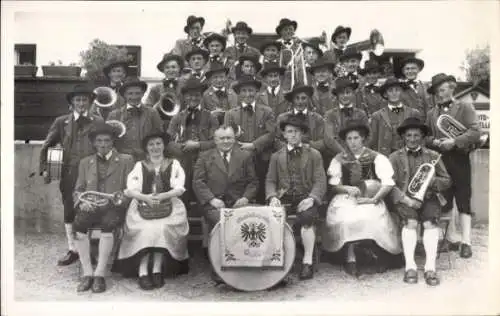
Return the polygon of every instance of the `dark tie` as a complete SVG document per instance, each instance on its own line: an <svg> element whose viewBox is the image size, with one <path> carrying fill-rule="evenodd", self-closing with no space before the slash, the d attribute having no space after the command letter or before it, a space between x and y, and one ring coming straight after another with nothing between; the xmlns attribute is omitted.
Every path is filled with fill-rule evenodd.
<svg viewBox="0 0 500 316"><path fill-rule="evenodd" d="M264 59L264 64L269 63L279 63L279 60L277 59Z"/></svg>
<svg viewBox="0 0 500 316"><path fill-rule="evenodd" d="M132 107L127 109L128 113L130 113L131 116L135 116L137 117L141 115L142 111L142 109L137 107Z"/></svg>
<svg viewBox="0 0 500 316"><path fill-rule="evenodd" d="M215 92L216 96L220 99L225 97L226 95L226 91L221 89L219 89L215 90Z"/></svg>
<svg viewBox="0 0 500 316"><path fill-rule="evenodd" d="M398 106L394 107L392 107L391 110L392 112L398 114L402 111L402 107Z"/></svg>
<svg viewBox="0 0 500 316"><path fill-rule="evenodd" d="M210 61L211 63L218 62L220 63L221 62L221 58L220 55L216 55L214 56L210 56Z"/></svg>
<svg viewBox="0 0 500 316"><path fill-rule="evenodd" d="M441 110L448 111L451 104L452 104L452 100L447 101L442 103L439 103L438 105Z"/></svg>
<svg viewBox="0 0 500 316"><path fill-rule="evenodd" d="M76 121L77 125L78 130L79 129L83 129L83 128L89 121L90 120L86 117L81 115Z"/></svg>
<svg viewBox="0 0 500 316"><path fill-rule="evenodd" d="M97 160L101 163L106 163L107 161L106 157L99 154L97 156Z"/></svg>
<svg viewBox="0 0 500 316"><path fill-rule="evenodd" d="M298 117L301 117L299 118L304 119L306 117L306 113L305 115L304 111L297 110L295 115Z"/></svg>
<svg viewBox="0 0 500 316"><path fill-rule="evenodd" d="M121 81L120 83L118 83L113 86L110 87L114 90L114 91L118 93L120 88L122 85Z"/></svg>
<svg viewBox="0 0 500 316"><path fill-rule="evenodd" d="M358 81L358 76L356 74L352 73L348 73L347 76L350 81L354 83L357 83Z"/></svg>
<svg viewBox="0 0 500 316"><path fill-rule="evenodd" d="M201 72L194 72L192 75L194 78L201 79L202 75Z"/></svg>
<svg viewBox="0 0 500 316"><path fill-rule="evenodd" d="M163 83L164 88L172 88L170 89L174 88L174 90L177 86L177 80L175 79L165 79L164 78Z"/></svg>
<svg viewBox="0 0 500 316"><path fill-rule="evenodd" d="M321 82L319 83L318 83L317 87L319 91L324 92L322 93L328 92L329 88L329 85L327 83Z"/></svg>
<svg viewBox="0 0 500 316"><path fill-rule="evenodd" d="M302 147L294 147L293 149L289 150L289 154L292 156L300 156L300 155L302 151Z"/></svg>
<svg viewBox="0 0 500 316"><path fill-rule="evenodd" d="M249 113L249 114L253 114L254 112L254 110L251 104L243 104L243 109Z"/></svg>
<svg viewBox="0 0 500 316"><path fill-rule="evenodd" d="M198 107L193 107L195 108L189 108L187 109L188 115L186 119L186 125L188 125L193 121L194 121L196 117L198 112L199 112Z"/></svg>
<svg viewBox="0 0 500 316"><path fill-rule="evenodd" d="M376 88L375 84L369 84L365 86L366 90L370 92L371 93L375 93L376 89Z"/></svg>
<svg viewBox="0 0 500 316"><path fill-rule="evenodd" d="M223 161L227 171L229 168L228 152L224 152L223 155Z"/></svg>
<svg viewBox="0 0 500 316"><path fill-rule="evenodd" d="M238 49L240 53L243 53L245 49L245 44L238 44Z"/></svg>
<svg viewBox="0 0 500 316"><path fill-rule="evenodd" d="M292 45L292 41L290 40L286 40L282 42L284 43L284 45L288 46Z"/></svg>
<svg viewBox="0 0 500 316"><path fill-rule="evenodd" d="M273 87L271 88L272 92L271 92L273 96L276 96L276 93L277 87Z"/></svg>
<svg viewBox="0 0 500 316"><path fill-rule="evenodd" d="M349 117L352 116L353 111L353 107L345 107L341 108L342 113L347 116Z"/></svg>
<svg viewBox="0 0 500 316"><path fill-rule="evenodd" d="M191 40L191 42L193 46L199 46L199 45L201 41L201 37L194 39Z"/></svg>
<svg viewBox="0 0 500 316"><path fill-rule="evenodd" d="M418 157L422 152L421 148L414 150L408 149L407 152L409 156Z"/></svg>
<svg viewBox="0 0 500 316"><path fill-rule="evenodd" d="M417 82L414 80L408 80L407 83L407 85L413 88L414 89L416 89Z"/></svg>

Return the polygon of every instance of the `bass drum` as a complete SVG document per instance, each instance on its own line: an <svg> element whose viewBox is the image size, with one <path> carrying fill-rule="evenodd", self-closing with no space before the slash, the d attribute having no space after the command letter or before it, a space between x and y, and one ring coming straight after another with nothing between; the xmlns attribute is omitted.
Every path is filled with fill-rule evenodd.
<svg viewBox="0 0 500 316"><path fill-rule="evenodd" d="M220 223L217 223L210 235L208 248L209 250L209 257L214 270L225 283L236 289L243 291L258 291L270 288L282 281L289 273L294 263L296 247L294 235L292 230L289 225L285 222L283 244L284 256L284 267L279 269L277 268L255 268L257 267L221 269L222 264L221 259L221 254Z"/></svg>

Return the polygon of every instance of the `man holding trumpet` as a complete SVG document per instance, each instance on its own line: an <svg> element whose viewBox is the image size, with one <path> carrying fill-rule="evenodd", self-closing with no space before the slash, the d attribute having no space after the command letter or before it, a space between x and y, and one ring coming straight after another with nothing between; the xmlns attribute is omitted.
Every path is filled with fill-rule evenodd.
<svg viewBox="0 0 500 316"><path fill-rule="evenodd" d="M462 232L462 240L460 246L460 255L463 259L472 257L471 242L471 166L469 155L471 149L480 141L480 131L476 112L472 105L459 102L453 98L454 91L456 87L456 79L452 76L441 73L432 77L431 85L426 92L436 96L438 102L436 106L428 112L426 125L431 128L431 135L427 139L427 146L442 153L442 159L452 179L452 185L444 194L447 201L444 212L452 210L454 197L459 212Z"/></svg>
<svg viewBox="0 0 500 316"><path fill-rule="evenodd" d="M88 137L96 150L96 154L91 155L81 160L79 167L79 171L74 193L74 202L76 213L74 224L74 228L76 232L76 245L82 266L82 277L77 288L78 293L91 289L95 293L100 293L106 291L106 284L104 278L114 243L113 231L122 225L125 215L127 204L121 192L126 188L127 177L134 165L134 158L130 155L118 153L114 148L114 142L117 137L117 132L113 126L102 122L94 124ZM87 230L97 226L102 230L99 245L97 267L93 271L90 255L90 242Z"/></svg>

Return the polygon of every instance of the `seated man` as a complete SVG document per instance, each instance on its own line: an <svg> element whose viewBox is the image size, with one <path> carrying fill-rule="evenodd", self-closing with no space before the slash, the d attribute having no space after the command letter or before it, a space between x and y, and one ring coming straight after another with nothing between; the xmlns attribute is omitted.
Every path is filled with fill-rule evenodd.
<svg viewBox="0 0 500 316"><path fill-rule="evenodd" d="M404 120L402 124L398 129L398 134L404 139L405 147L391 154L389 158L393 166L395 183L391 195L397 212L400 216L404 224L402 231L402 243L406 265L405 269L404 282L413 284L418 282L417 268L414 257L417 240L417 222L423 223L423 243L426 257L424 277L427 284L435 287L440 282L435 267L439 237L439 229L437 222L440 216L441 206L438 198L440 193L451 186L451 179L444 165L443 161L439 160L435 166L435 174L422 201L412 196L405 190L420 166L424 163L430 163L439 158L438 153L423 146L425 136L429 135L429 128L417 118L411 117Z"/></svg>
<svg viewBox="0 0 500 316"><path fill-rule="evenodd" d="M298 223L301 227L301 236L304 249L303 263L299 277L303 280L313 278L312 260L316 233L314 227L315 221L318 216L318 207L322 202L323 197L326 192L326 177L321 155L316 149L302 145L302 137L308 130L308 126L304 120L293 116L287 120L280 123L280 128L287 142L286 146L271 156L266 182L266 197L269 202L270 206L278 207L284 204L290 204L292 212L296 213Z"/></svg>
<svg viewBox="0 0 500 316"><path fill-rule="evenodd" d="M75 244L78 251L82 267L83 276L77 288L78 293L91 289L95 293L100 293L106 290L105 276L107 265L113 246L114 240L113 231L122 225L124 220L127 206L125 199L114 205L111 201L105 206L97 207L85 201L79 201L79 195L86 191L96 191L109 194L122 191L126 188L127 176L134 166L134 159L130 155L118 153L114 148L114 143L117 133L113 127L102 122L94 125L89 137L98 153L88 156L80 161L78 177L75 187L74 198L77 212L73 228L76 232L76 240ZM90 244L88 230L97 225L102 231L99 243L99 252L97 266L93 272L90 256Z"/></svg>

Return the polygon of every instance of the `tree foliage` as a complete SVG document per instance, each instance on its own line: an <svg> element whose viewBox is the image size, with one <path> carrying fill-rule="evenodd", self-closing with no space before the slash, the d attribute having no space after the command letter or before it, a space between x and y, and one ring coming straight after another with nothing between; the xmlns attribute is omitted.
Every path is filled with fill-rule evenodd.
<svg viewBox="0 0 500 316"><path fill-rule="evenodd" d="M466 76L466 80L471 82L478 83L481 81L489 81L490 77L490 46L488 45L484 47L480 47L473 49L467 50L465 60L463 64L462 68L465 72Z"/></svg>
<svg viewBox="0 0 500 316"><path fill-rule="evenodd" d="M112 45L110 45L103 41L95 38L89 45L88 49L80 52L81 63L86 72L85 77L91 80L97 81L103 79L104 75L102 71L107 64L117 61L130 61L132 57L128 55L127 49L123 47L120 48Z"/></svg>

